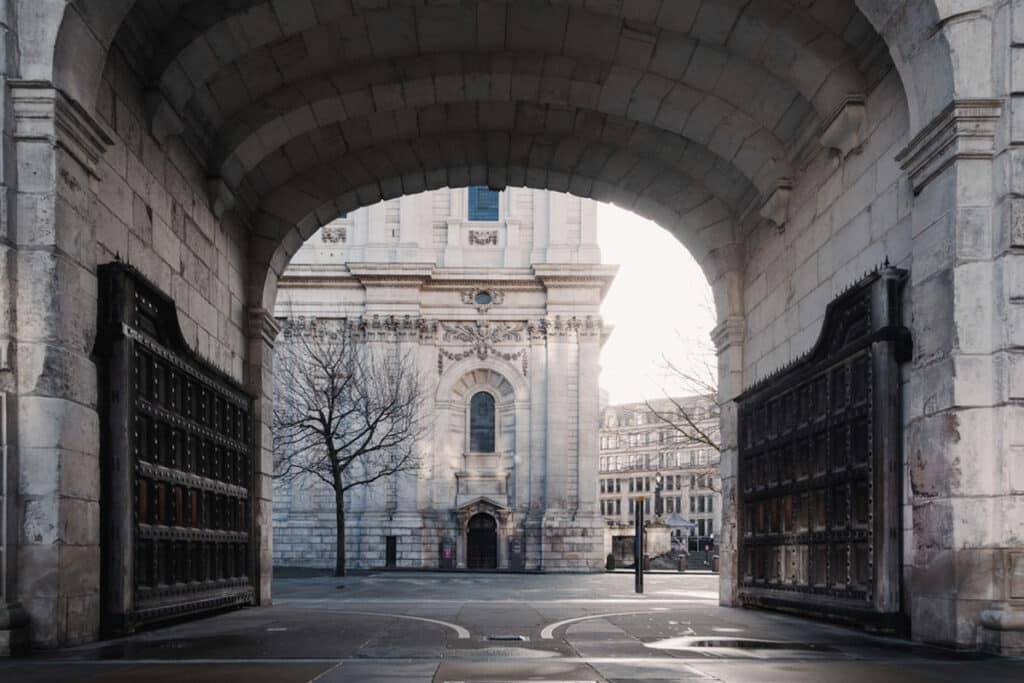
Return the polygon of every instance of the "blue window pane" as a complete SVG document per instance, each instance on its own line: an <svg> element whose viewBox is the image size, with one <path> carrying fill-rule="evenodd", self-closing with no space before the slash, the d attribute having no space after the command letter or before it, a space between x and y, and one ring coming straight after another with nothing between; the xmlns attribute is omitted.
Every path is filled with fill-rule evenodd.
<svg viewBox="0 0 1024 683"><path fill-rule="evenodd" d="M471 443L470 450L475 453L493 453L495 449L495 404L494 399L489 393L479 392L472 397L470 408L470 439Z"/></svg>
<svg viewBox="0 0 1024 683"><path fill-rule="evenodd" d="M482 221L497 221L499 218L499 192L490 189L484 186L475 186L469 188L469 210L468 214L469 220Z"/></svg>

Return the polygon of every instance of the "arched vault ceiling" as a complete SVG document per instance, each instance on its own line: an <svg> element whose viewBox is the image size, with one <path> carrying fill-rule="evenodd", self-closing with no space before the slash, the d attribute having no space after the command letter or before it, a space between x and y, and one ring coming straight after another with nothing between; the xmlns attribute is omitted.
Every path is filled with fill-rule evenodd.
<svg viewBox="0 0 1024 683"><path fill-rule="evenodd" d="M534 101L543 104L586 107L604 113L621 116L709 143L717 130L722 135L756 135L773 145L773 157L785 160L787 149L813 114L808 104L794 91L767 73L760 78L746 78L754 72L741 70L720 80L710 89L694 74L675 82L655 73L629 70L588 59L502 54L490 55L443 54L424 58L406 58L288 83L254 96L239 77L220 79L203 101L211 105L200 114L209 124L192 128L199 131L216 131L217 140L204 143L211 148L210 167L214 173L225 160L256 144L254 138L300 132L311 126L343 121L353 116L405 104L418 106L467 100ZM224 112L231 112L231 118L224 122Z"/></svg>
<svg viewBox="0 0 1024 683"><path fill-rule="evenodd" d="M486 99L377 110L320 125L316 118L301 117L291 122L276 118L263 129L245 139L217 169L230 188L240 189L242 200L262 196L266 185L285 174L300 172L318 160L371 146L450 132L477 130L579 139L593 159L599 150L626 151L655 160L669 168L677 168L717 189L721 198L737 208L745 197L749 201L753 187L761 194L769 194L790 171L787 162L778 160L783 151L778 141L736 116L717 118L700 117L697 124L678 133L603 112L568 106ZM704 128L698 125L710 120L716 125Z"/></svg>
<svg viewBox="0 0 1024 683"><path fill-rule="evenodd" d="M442 5L334 2L314 6L306 0L291 2L201 2L184 5L172 23L145 30L152 3L140 1L120 40L126 54L155 51L149 58L136 57L139 70L163 91L177 111L187 111L196 99L214 110L217 102L207 92L210 83L239 78L248 90L273 87L276 81L294 81L327 69L444 52L503 52L594 59L626 70L649 71L669 80L680 80L688 73L707 91L721 81L734 84L755 83L769 76L792 86L823 118L833 112L849 93L863 93L866 81L858 68L858 51L843 36L865 43L873 35L862 16L829 2L832 13L818 12L821 16L839 17L844 29L839 35L808 12L774 0L743 2L724 0L660 2L590 3L583 9L542 2L491 3L463 0Z"/></svg>
<svg viewBox="0 0 1024 683"><path fill-rule="evenodd" d="M101 46L113 44L147 90L153 124L181 134L208 166L206 172L233 185L245 202L270 175L267 168L282 157L292 162L311 137L323 143L335 131L342 150L358 149L360 132L378 145L424 133L424 119L440 111L457 119L471 115L475 129L537 133L524 119L545 125L569 117L589 123L596 114L603 129L631 127L631 134L656 142L650 148L661 157L683 147L703 147L717 167L734 166L700 180L723 201L734 202L753 184L762 202L793 177L793 165L848 98L862 96L873 81L880 61L889 64L883 43L852 0L519 0L512 2L468 0L73 0L77 13ZM737 190L722 187L744 177ZM735 212L749 208L730 203Z"/></svg>

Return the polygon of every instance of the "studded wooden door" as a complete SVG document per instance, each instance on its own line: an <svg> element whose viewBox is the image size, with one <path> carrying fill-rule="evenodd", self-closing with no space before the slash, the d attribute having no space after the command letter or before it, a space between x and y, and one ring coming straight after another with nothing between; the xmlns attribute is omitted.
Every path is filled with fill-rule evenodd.
<svg viewBox="0 0 1024 683"><path fill-rule="evenodd" d="M833 301L826 310L822 331L814 349L805 357L739 396L739 596L744 603L785 609L890 629L900 628L902 608L900 593L900 465L901 435L899 363L909 360L910 334L901 324L900 301L904 272L889 268L872 274Z"/></svg>
<svg viewBox="0 0 1024 683"><path fill-rule="evenodd" d="M100 267L100 314L97 349L100 373L102 528L103 631L120 634L147 623L255 601L254 551L252 398L235 382L192 353L181 334L174 302L130 267L117 262Z"/></svg>

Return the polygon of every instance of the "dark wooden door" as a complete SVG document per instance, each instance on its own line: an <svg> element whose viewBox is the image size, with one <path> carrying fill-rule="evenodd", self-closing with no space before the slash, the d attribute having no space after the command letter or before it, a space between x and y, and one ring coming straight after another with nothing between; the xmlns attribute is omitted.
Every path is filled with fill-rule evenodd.
<svg viewBox="0 0 1024 683"><path fill-rule="evenodd" d="M899 303L905 272L889 268L869 276L828 305L819 341L808 355L739 396L739 589L742 602L898 630L902 622L900 590L900 364L910 359L909 331L902 327Z"/></svg>
<svg viewBox="0 0 1024 683"><path fill-rule="evenodd" d="M117 262L99 267L99 321L96 351L99 366L101 431L102 628L112 636L155 621L180 618L230 606L252 604L255 600L253 497L255 452L252 428L252 398L243 387L194 354L181 334L174 302L131 267Z"/></svg>
<svg viewBox="0 0 1024 683"><path fill-rule="evenodd" d="M468 527L467 560L467 568L472 569L497 569L497 539L496 522L493 517L484 513L479 513L470 519Z"/></svg>
<svg viewBox="0 0 1024 683"><path fill-rule="evenodd" d="M388 536L386 539L386 551L385 566L389 568L393 568L397 566L397 536Z"/></svg>

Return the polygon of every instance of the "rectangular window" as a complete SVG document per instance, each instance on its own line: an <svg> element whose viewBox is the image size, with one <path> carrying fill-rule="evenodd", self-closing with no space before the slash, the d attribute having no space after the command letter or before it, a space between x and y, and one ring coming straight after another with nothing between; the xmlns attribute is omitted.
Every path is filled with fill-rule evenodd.
<svg viewBox="0 0 1024 683"><path fill-rule="evenodd" d="M671 515L674 511L673 510L673 502L671 498L670 498L665 501L666 503L666 513Z"/></svg>
<svg viewBox="0 0 1024 683"><path fill-rule="evenodd" d="M600 493L602 494L606 493L606 480L602 479L600 481Z"/></svg>
<svg viewBox="0 0 1024 683"><path fill-rule="evenodd" d="M635 511L635 499L631 498L629 500L628 512L629 510L629 515L633 515Z"/></svg>
<svg viewBox="0 0 1024 683"><path fill-rule="evenodd" d="M705 512L705 496L698 496L698 507L697 512L701 513ZM704 535L703 533L700 535Z"/></svg>
<svg viewBox="0 0 1024 683"><path fill-rule="evenodd" d="M714 497L712 496L708 496L707 505L707 512L711 513L714 512Z"/></svg>
<svg viewBox="0 0 1024 683"><path fill-rule="evenodd" d="M617 515L621 515L621 499L616 499L615 502L615 514Z"/></svg>
<svg viewBox="0 0 1024 683"><path fill-rule="evenodd" d="M713 536L714 532L714 528L713 519L707 519L706 531L708 536Z"/></svg>
<svg viewBox="0 0 1024 683"><path fill-rule="evenodd" d="M631 477L629 480L629 485L628 489L630 493L634 492L634 481Z"/></svg>
<svg viewBox="0 0 1024 683"><path fill-rule="evenodd" d="M499 192L491 189L485 186L475 186L469 188L469 199L468 218L472 221L495 221L499 220Z"/></svg>
<svg viewBox="0 0 1024 683"><path fill-rule="evenodd" d="M675 505L676 509L678 512L682 512L682 507L681 503L682 497L680 496L676 496L675 499Z"/></svg>
<svg viewBox="0 0 1024 683"><path fill-rule="evenodd" d="M674 477L669 477L667 478L666 485L666 490L671 491L674 489Z"/></svg>
<svg viewBox="0 0 1024 683"><path fill-rule="evenodd" d="M701 538L706 536L705 520L701 518L698 522L698 533Z"/></svg>
<svg viewBox="0 0 1024 683"><path fill-rule="evenodd" d="M616 479L615 482L615 493L621 493L621 479Z"/></svg>
<svg viewBox="0 0 1024 683"><path fill-rule="evenodd" d="M644 499L644 510L645 514L650 514L650 502L651 502L649 498Z"/></svg>
<svg viewBox="0 0 1024 683"><path fill-rule="evenodd" d="M691 475L690 480L690 488L692 489L696 488L696 477L693 475Z"/></svg>
<svg viewBox="0 0 1024 683"><path fill-rule="evenodd" d="M650 478L645 478L644 481L644 490L648 493L651 489L651 485L650 487L651 482Z"/></svg>
<svg viewBox="0 0 1024 683"><path fill-rule="evenodd" d="M696 501L695 497L691 496L690 495L689 502L690 512L692 513L696 512Z"/></svg>

